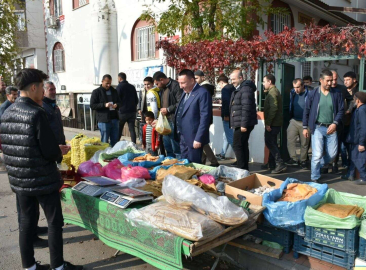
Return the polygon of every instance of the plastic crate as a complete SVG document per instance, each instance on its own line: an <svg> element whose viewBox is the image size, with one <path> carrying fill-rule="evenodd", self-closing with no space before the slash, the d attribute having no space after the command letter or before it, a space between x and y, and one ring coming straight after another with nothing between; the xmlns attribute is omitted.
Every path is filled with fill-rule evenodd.
<svg viewBox="0 0 366 270"><path fill-rule="evenodd" d="M254 236L270 242L275 242L279 244L284 247L283 251L287 254L291 251L291 249L293 242L293 233L288 231L277 228L272 226L270 227L262 225L258 225L257 229L249 233L250 234Z"/></svg>
<svg viewBox="0 0 366 270"><path fill-rule="evenodd" d="M347 252L336 249L319 244L309 242L304 239L304 237L298 235L294 235L293 257L297 259L299 257L298 253L306 255L312 257L343 267L350 270L352 269L355 263L355 259L356 255L354 254L348 254Z"/></svg>
<svg viewBox="0 0 366 270"><path fill-rule="evenodd" d="M366 239L361 237L359 239L359 255L358 257L362 260L366 261Z"/></svg>
<svg viewBox="0 0 366 270"><path fill-rule="evenodd" d="M305 236L306 233L305 228L305 223L297 224L299 225L287 226L275 226L271 224L268 220L264 219L263 224L265 226L279 228L284 230L289 231L302 236Z"/></svg>
<svg viewBox="0 0 366 270"><path fill-rule="evenodd" d="M311 242L316 243L327 246L344 251L348 253L353 253L353 254L357 253L359 246L359 227L352 229L328 229L306 226L306 233L305 240Z"/></svg>

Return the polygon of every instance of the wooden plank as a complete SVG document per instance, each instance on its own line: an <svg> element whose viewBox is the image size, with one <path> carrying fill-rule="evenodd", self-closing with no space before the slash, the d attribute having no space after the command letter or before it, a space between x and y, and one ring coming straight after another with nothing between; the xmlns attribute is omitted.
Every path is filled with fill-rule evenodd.
<svg viewBox="0 0 366 270"><path fill-rule="evenodd" d="M196 243L192 244L190 248L191 252L191 256L196 256L208 250L209 250L226 243L238 237L248 233L256 229L258 227L257 226L254 220L254 223L250 223L245 226L238 227L235 229L219 237L204 244L195 246Z"/></svg>
<svg viewBox="0 0 366 270"><path fill-rule="evenodd" d="M235 239L227 244L229 244L229 245L244 249L250 251L268 256L278 259L280 259L283 254L283 251L279 249L276 249L258 244L248 241L238 238L240 239Z"/></svg>

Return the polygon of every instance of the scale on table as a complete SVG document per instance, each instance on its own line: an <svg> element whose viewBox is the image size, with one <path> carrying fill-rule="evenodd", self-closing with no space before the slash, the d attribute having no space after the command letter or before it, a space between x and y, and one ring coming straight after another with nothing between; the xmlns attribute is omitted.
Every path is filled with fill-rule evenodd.
<svg viewBox="0 0 366 270"><path fill-rule="evenodd" d="M104 193L103 194L100 198L100 199L105 201L121 208L126 208L131 204L137 202L142 202L149 201L153 200L153 197L151 196L131 197L122 195L115 192L109 191L108 191Z"/></svg>
<svg viewBox="0 0 366 270"><path fill-rule="evenodd" d="M82 193L86 195L95 197L99 196L108 190L107 188L102 187L95 185L88 184L87 182L79 182L79 183L75 185L72 189Z"/></svg>
<svg viewBox="0 0 366 270"><path fill-rule="evenodd" d="M118 181L104 176L90 176L88 177L80 177L83 179L89 182L90 182L95 185L100 186L111 186L116 185L122 183Z"/></svg>

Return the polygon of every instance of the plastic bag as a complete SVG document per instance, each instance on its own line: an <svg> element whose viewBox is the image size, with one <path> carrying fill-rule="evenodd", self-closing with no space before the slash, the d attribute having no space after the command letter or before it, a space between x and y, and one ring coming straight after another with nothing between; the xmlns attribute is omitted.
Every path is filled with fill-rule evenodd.
<svg viewBox="0 0 366 270"><path fill-rule="evenodd" d="M324 196L328 188L327 184L321 184L309 182L302 182L292 178L288 178L282 183L280 188L264 194L263 197L262 205L266 207L264 211L264 215L267 220L274 226L288 226L297 225L304 222L304 218L305 210L307 206L313 206L317 204ZM289 202L281 201L277 202L281 197L284 190L289 183L296 183L307 184L317 189L318 191L308 199L295 202Z"/></svg>
<svg viewBox="0 0 366 270"><path fill-rule="evenodd" d="M125 187L132 187L136 188L145 186L146 184L146 183L145 179L137 178L133 178L131 179L126 181L118 185L118 186Z"/></svg>
<svg viewBox="0 0 366 270"><path fill-rule="evenodd" d="M209 174L213 175L217 181L220 177L222 177L233 180L234 181L241 179L250 175L249 171L247 170L240 169L226 166L222 165L220 165L220 166L213 170L208 173Z"/></svg>
<svg viewBox="0 0 366 270"><path fill-rule="evenodd" d="M103 176L103 170L102 166L98 163L93 163L93 162L89 160L80 164L78 169L77 172L80 176L84 177L89 176Z"/></svg>
<svg viewBox="0 0 366 270"><path fill-rule="evenodd" d="M148 170L146 168L138 166L134 167L130 166L126 167L121 168L121 178L122 182L135 178L146 179L150 179L150 175Z"/></svg>
<svg viewBox="0 0 366 270"><path fill-rule="evenodd" d="M361 225L361 219L360 219L353 215L345 218L339 218L316 210L317 208L325 203L329 203L347 205L357 205L365 209L366 205L366 200L364 197L351 194L337 192L337 191L333 189L329 189L322 200L317 204L312 207L307 207L305 213L305 225L308 226L331 229L352 229L356 227Z"/></svg>
<svg viewBox="0 0 366 270"><path fill-rule="evenodd" d="M165 202L158 202L142 208L138 210L134 209L126 216L130 219L142 218L142 220L146 221L163 230L165 230L189 240L194 241L200 241L214 238L224 231L224 227L216 222L192 210L186 210L180 209ZM142 215L140 216L136 213L137 212Z"/></svg>
<svg viewBox="0 0 366 270"><path fill-rule="evenodd" d="M108 177L112 179L121 181L121 168L124 167L118 159L116 159L114 160L105 166L103 168L103 172L104 176Z"/></svg>
<svg viewBox="0 0 366 270"><path fill-rule="evenodd" d="M243 223L248 219L248 215L243 208L237 206L233 203L225 196L221 196L214 198L198 187L190 184L172 175L168 175L163 182L162 191L166 201L173 205L187 209L192 208L200 213L205 215L211 219L222 224L229 225L235 225Z"/></svg>
<svg viewBox="0 0 366 270"><path fill-rule="evenodd" d="M143 167L148 168L154 167L160 165L163 160L164 160L164 156L162 155L160 155L158 159L155 161L149 161L133 162L132 160L137 157L146 155L145 154L146 153L127 153L123 155L119 157L118 156L119 161L125 166L131 165L132 166L139 166Z"/></svg>
<svg viewBox="0 0 366 270"><path fill-rule="evenodd" d="M157 123L155 128L158 133L162 135L167 135L171 133L172 131L168 121L165 115L164 115L160 113L158 119Z"/></svg>
<svg viewBox="0 0 366 270"><path fill-rule="evenodd" d="M199 179L202 183L207 184L213 184L215 183L215 179L212 175L208 174L205 174L201 176L200 175Z"/></svg>

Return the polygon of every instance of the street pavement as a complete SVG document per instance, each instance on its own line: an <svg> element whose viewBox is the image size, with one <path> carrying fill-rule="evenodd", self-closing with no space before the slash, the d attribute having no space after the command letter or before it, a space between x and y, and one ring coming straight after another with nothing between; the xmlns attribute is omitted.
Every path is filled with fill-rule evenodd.
<svg viewBox="0 0 366 270"><path fill-rule="evenodd" d="M129 269L156 269L140 259L124 253L120 253L117 257L113 257L115 250L107 246L97 239L94 234L77 226L66 224L64 228L64 259L75 264L82 264L88 269L101 269L106 270ZM18 230L17 215L15 201L15 195L10 188L6 172L0 172L0 270L7 270L22 269L21 264L18 241ZM339 175L327 174L323 176L322 183L326 183L332 188L341 191L353 193L366 196L366 186L358 186L348 181L341 180ZM256 172L269 175L279 179L284 180L288 177L296 178L303 181L310 181L310 171L293 167L288 169L287 172L279 175L272 175L267 171L260 171L260 164L250 163L250 170L252 173ZM203 254L192 259L184 259L184 269L210 269L213 264L215 259L211 255ZM65 134L68 141L78 133L82 132L89 136L99 136L99 132L91 132L65 128ZM49 253L48 249L39 249L35 251L35 259L44 263L49 263ZM221 261L217 269L238 269L231 264ZM42 210L41 211L39 226L48 226ZM231 164L233 160L220 161L221 164Z"/></svg>

